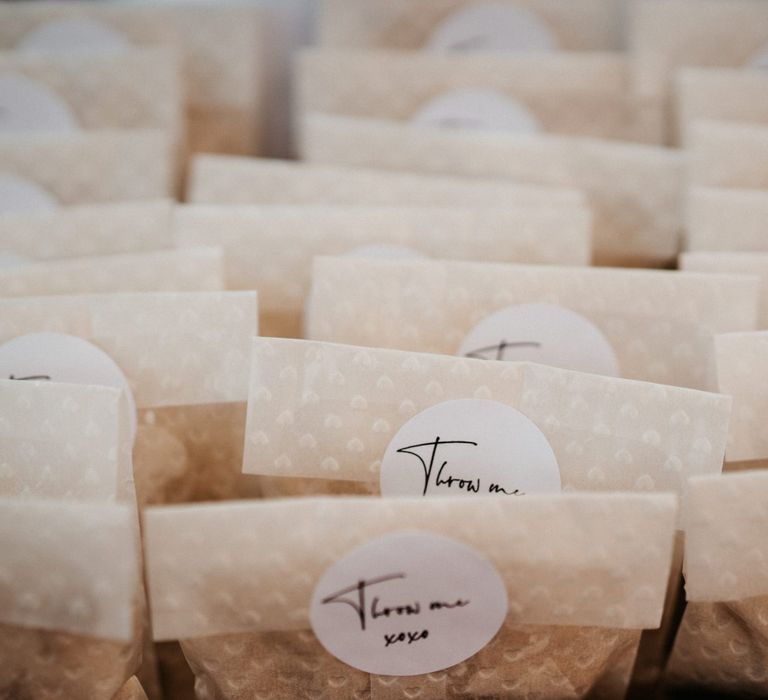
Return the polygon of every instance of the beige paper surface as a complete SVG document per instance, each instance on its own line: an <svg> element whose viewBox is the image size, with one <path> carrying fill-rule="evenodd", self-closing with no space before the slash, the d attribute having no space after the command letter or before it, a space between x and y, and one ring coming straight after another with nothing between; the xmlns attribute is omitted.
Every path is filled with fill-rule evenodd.
<svg viewBox="0 0 768 700"><path fill-rule="evenodd" d="M174 247L171 227L173 206L170 200L150 200L133 202L66 207L50 213L19 213L0 216L0 255L10 255L37 260L49 260L156 251Z"/></svg>
<svg viewBox="0 0 768 700"><path fill-rule="evenodd" d="M688 173L690 185L697 186L744 189L768 190L768 125L758 125L720 121L700 121L692 124L689 130L688 146L689 158Z"/></svg>
<svg viewBox="0 0 768 700"><path fill-rule="evenodd" d="M281 697L333 688L335 696L384 699L414 692L433 699L459 695L551 698L596 696L616 697L625 691L639 636L638 627L658 625L670 559L675 513L670 496L596 495L521 498L513 504L499 499L327 499L151 509L147 517L149 567L157 637L186 637L181 643L202 688L228 699L263 693ZM324 569L351 548L383 534L406 529L438 533L467 543L492 561L507 586L511 608L506 623L494 640L474 657L443 672L406 678L368 676L339 662L322 649L307 628L307 602L315 582ZM644 596L637 598L635 585L643 586ZM254 672L252 658L259 658L259 672Z"/></svg>
<svg viewBox="0 0 768 700"><path fill-rule="evenodd" d="M766 242L764 221L768 218L768 190L749 190L694 187L689 190L686 216L687 242L686 249L693 251L768 251L768 242Z"/></svg>
<svg viewBox="0 0 768 700"><path fill-rule="evenodd" d="M768 249L763 253L749 252L707 252L703 251L686 253L680 256L680 269L688 271L711 273L740 274L760 277L760 287L759 310L757 329L768 329Z"/></svg>
<svg viewBox="0 0 768 700"><path fill-rule="evenodd" d="M414 261L383 264L378 261L317 258L313 270L313 293L310 303L308 337L316 340L454 355L468 332L488 314L510 305L540 302L561 305L585 316L601 330L616 352L622 377L703 389L713 387L712 334L756 328L760 280L756 277L663 271L573 268L437 261Z"/></svg>
<svg viewBox="0 0 768 700"><path fill-rule="evenodd" d="M171 196L173 177L173 144L168 135L158 130L106 130L63 135L47 134L0 136L0 171L31 181L45 190L62 205L70 205L128 200L165 198Z"/></svg>
<svg viewBox="0 0 768 700"><path fill-rule="evenodd" d="M114 697L114 700L147 700L147 696L136 677L134 676L129 679Z"/></svg>
<svg viewBox="0 0 768 700"><path fill-rule="evenodd" d="M275 160L203 155L195 158L192 165L188 190L188 202L204 204L252 205L259 204L282 205L308 205L425 206L486 206L491 207L514 206L584 206L584 195L576 189L521 184L500 180L469 180L461 177L419 175L410 173Z"/></svg>
<svg viewBox="0 0 768 700"><path fill-rule="evenodd" d="M413 49L422 47L432 32L441 21L459 9L472 6L477 0L423 0L415 4L409 0L369 0L365 3L359 3L354 0L324 0L320 23L320 42L325 45L363 48L390 47ZM555 0L516 0L512 5L528 9L554 34L560 48L566 50L602 50L614 48L619 44L618 18L618 5L612 0L570 0L566 4Z"/></svg>
<svg viewBox="0 0 768 700"><path fill-rule="evenodd" d="M180 60L172 50L160 48L146 48L126 51L93 53L86 52L57 55L38 53L6 52L0 53L0 70L5 74L20 75L35 81L51 90L68 106L80 127L87 130L114 129L158 129L168 132L178 144L182 136L183 98Z"/></svg>
<svg viewBox="0 0 768 700"><path fill-rule="evenodd" d="M684 142L687 129L696 121L707 120L768 124L768 77L764 72L753 70L687 68L678 72L676 82L676 107L679 139Z"/></svg>
<svg viewBox="0 0 768 700"><path fill-rule="evenodd" d="M716 336L715 345L719 391L733 396L733 412L726 458L728 462L742 462L768 459L768 437L765 430L765 421L768 414L768 392L764 388L768 379L768 332L732 333Z"/></svg>
<svg viewBox="0 0 768 700"><path fill-rule="evenodd" d="M768 652L768 550L766 546L768 526L765 504L768 493L768 472L761 471L697 479L691 481L691 526L687 536L685 569L687 597L689 601L670 661L669 673L671 685L753 697L762 695L765 689Z"/></svg>
<svg viewBox="0 0 768 700"><path fill-rule="evenodd" d="M119 500L131 501L133 496L133 478L130 437L127 432L127 404L118 389L72 384L10 380L5 377L0 380L0 442L3 446L3 464L0 470L0 495L4 497L43 498L105 502Z"/></svg>
<svg viewBox="0 0 768 700"><path fill-rule="evenodd" d="M219 246L224 250L226 287L230 289L258 289L263 335L300 337L305 302L310 286L312 259L319 254L341 255L366 246L402 246L427 257L471 260L588 265L590 260L591 217L588 209L572 207L547 211L542 208L472 209L447 208L221 207L179 207L174 216L174 233L177 245L182 247Z"/></svg>
<svg viewBox="0 0 768 700"><path fill-rule="evenodd" d="M220 150L237 153L248 153L254 148L259 116L258 107L262 87L260 44L262 31L258 7L234 4L228 7L216 2L199 3L159 4L147 1L115 4L99 4L72 1L68 2L41 2L0 7L0 48L16 49L30 33L52 21L84 18L102 23L124 35L130 43L140 46L166 46L178 49L184 64L185 91L188 101L188 126L190 147L194 151Z"/></svg>
<svg viewBox="0 0 768 700"><path fill-rule="evenodd" d="M297 101L300 112L319 112L349 116L394 119L409 122L436 97L458 90L493 91L525 109L533 118L541 131L658 144L664 140L664 124L660 100L633 94L627 60L619 53L569 53L469 54L313 49L302 54L298 63Z"/></svg>
<svg viewBox="0 0 768 700"><path fill-rule="evenodd" d="M594 214L594 247L596 264L607 265L657 266L668 264L676 254L679 244L683 174L683 156L670 150L641 145L553 135L531 136L410 126L394 122L316 114L306 116L302 154L310 161L469 177L508 178L525 182L583 189Z"/></svg>
<svg viewBox="0 0 768 700"><path fill-rule="evenodd" d="M535 423L546 437L557 458L564 490L660 490L684 494L686 479L693 474L713 474L721 471L727 436L731 399L726 396L563 370L536 364L498 362L306 341L255 338L253 350L243 469L246 473L283 477L301 477L372 482L372 491L377 491L381 460L390 441L407 420L429 407L450 399L475 398L495 400L516 408Z"/></svg>
<svg viewBox="0 0 768 700"><path fill-rule="evenodd" d="M224 288L222 251L216 248L198 248L186 250L172 250L97 257L88 257L38 262L0 269L0 296L9 297L67 294L104 294L120 292L151 292L216 291Z"/></svg>

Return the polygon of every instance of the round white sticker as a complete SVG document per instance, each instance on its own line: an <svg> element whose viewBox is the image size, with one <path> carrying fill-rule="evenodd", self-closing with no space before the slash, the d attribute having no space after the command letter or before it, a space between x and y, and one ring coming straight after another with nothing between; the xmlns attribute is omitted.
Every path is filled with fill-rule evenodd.
<svg viewBox="0 0 768 700"><path fill-rule="evenodd" d="M446 93L435 98L426 104L413 118L414 123L429 126L470 129L506 131L525 134L533 134L540 130L537 118L525 105L495 90L469 89L462 89Z"/></svg>
<svg viewBox="0 0 768 700"><path fill-rule="evenodd" d="M554 51L558 49L558 42L553 34L537 15L527 9L508 2L488 2L473 4L462 8L448 17L435 28L425 47L434 51L462 51L466 52L479 51Z"/></svg>
<svg viewBox="0 0 768 700"><path fill-rule="evenodd" d="M348 665L372 674L406 676L428 673L448 668L469 658L488 644L504 623L508 609L507 593L501 577L489 561L467 545L442 536L416 532L388 535L354 549L326 570L314 590L310 610L310 622L315 635L326 650Z"/></svg>
<svg viewBox="0 0 768 700"><path fill-rule="evenodd" d="M391 441L383 457L380 474L380 489L383 496L451 495L488 496L519 496L536 493L557 493L561 491L561 479L556 457L548 441L536 424L514 408L495 401L478 399L457 399L439 403L417 414L401 427Z"/></svg>
<svg viewBox="0 0 768 700"><path fill-rule="evenodd" d="M529 361L571 370L617 377L620 373L618 360L610 344L601 331L582 315L558 305L539 303L509 306L488 316L472 329L461 344L457 354L464 357L508 361Z"/></svg>
<svg viewBox="0 0 768 700"><path fill-rule="evenodd" d="M66 50L122 50L130 47L131 43L124 34L110 26L97 20L84 18L71 18L54 20L43 23L25 35L16 48L23 50L61 51Z"/></svg>
<svg viewBox="0 0 768 700"><path fill-rule="evenodd" d="M749 67L761 70L768 70L768 45L759 50L753 57L749 63Z"/></svg>
<svg viewBox="0 0 768 700"><path fill-rule="evenodd" d="M44 85L25 76L9 73L0 75L0 133L34 132L38 131L70 133L78 129L77 120L68 105L54 92Z"/></svg>
<svg viewBox="0 0 768 700"><path fill-rule="evenodd" d="M0 378L24 381L46 381L114 387L125 391L129 406L130 436L134 438L136 430L136 406L127 380L117 364L103 350L79 337L54 332L40 332L20 336L0 345Z"/></svg>
<svg viewBox="0 0 768 700"><path fill-rule="evenodd" d="M26 212L43 212L52 211L58 208L58 202L52 195L37 184L11 174L0 172L0 214Z"/></svg>

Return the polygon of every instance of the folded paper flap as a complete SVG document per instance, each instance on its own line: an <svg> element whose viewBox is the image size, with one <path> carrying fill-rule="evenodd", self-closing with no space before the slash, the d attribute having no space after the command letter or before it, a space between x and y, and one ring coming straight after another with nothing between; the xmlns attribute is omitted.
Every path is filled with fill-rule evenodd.
<svg viewBox="0 0 768 700"><path fill-rule="evenodd" d="M16 255L40 260L47 259L72 258L149 251L172 248L171 221L173 206L169 199L66 207L51 213L10 213L0 217L0 253Z"/></svg>
<svg viewBox="0 0 768 700"><path fill-rule="evenodd" d="M135 516L130 506L21 500L3 497L0 501L0 550L3 554L0 564L0 622L8 624L117 640L130 640L133 633L135 605L140 584Z"/></svg>
<svg viewBox="0 0 768 700"><path fill-rule="evenodd" d="M127 130L104 130L64 134L0 135L0 169L33 182L47 190L64 205L124 200L160 198L169 196L171 191L171 139L168 133L160 130L131 129Z"/></svg>
<svg viewBox="0 0 768 700"><path fill-rule="evenodd" d="M474 4L465 0L430 0L414 3L407 0L370 0L363 4L342 0L325 0L321 14L320 35L322 44L332 46L350 46L370 48L384 46L414 49L423 47L432 31L451 14ZM556 36L557 45L566 50L608 49L618 45L618 21L616 4L611 0L572 0L566 3L554 3L547 0L518 0L514 5L530 13Z"/></svg>
<svg viewBox="0 0 768 700"><path fill-rule="evenodd" d="M584 189L596 214L595 243L597 258L601 264L666 262L677 253L685 160L683 154L667 149L643 145L561 135L524 135L505 132L447 129L365 118L309 113L303 117L302 154L306 160L340 165L488 178L508 178L525 182Z"/></svg>
<svg viewBox="0 0 768 700"><path fill-rule="evenodd" d="M686 217L687 246L689 250L757 251L768 250L764 233L764 222L768 216L768 190L726 189L703 187L691 187L687 198Z"/></svg>
<svg viewBox="0 0 768 700"><path fill-rule="evenodd" d="M126 431L120 390L106 387L72 384L10 380L3 378L0 383L0 442L3 446L3 467L0 471L0 494L36 498L53 498L65 500L116 500L121 482L132 478L131 470L129 437Z"/></svg>
<svg viewBox="0 0 768 700"><path fill-rule="evenodd" d="M498 362L306 341L256 338L254 342L244 457L245 473L368 481L377 481L385 448L405 421L424 409L449 399L478 398L495 400L517 408L540 428L555 452L564 490L650 490L682 492L689 475L720 473L727 435L731 398L715 394L587 374L526 363Z"/></svg>
<svg viewBox="0 0 768 700"><path fill-rule="evenodd" d="M180 128L182 98L180 80L180 67L177 54L169 49L158 47L99 53L97 61L91 53L72 52L59 54L20 52L0 53L0 71L23 75L55 91L73 112L80 126L87 129L112 128L163 128L178 132ZM126 109L125 104L130 104L132 109Z"/></svg>
<svg viewBox="0 0 768 700"><path fill-rule="evenodd" d="M555 207L546 210L539 207L480 208L340 207L226 207L195 206L181 208L175 215L175 239L179 246L218 245L225 250L228 288L260 290L264 309L293 309L299 314L309 288L312 261L315 256L348 253L359 247L385 245L403 246L430 257L514 262L586 265L590 261L591 215L587 208L579 206Z"/></svg>
<svg viewBox="0 0 768 700"><path fill-rule="evenodd" d="M701 602L732 601L768 595L768 471L762 470L691 479L689 491L689 528L686 534L685 557L685 576L688 600Z"/></svg>
<svg viewBox="0 0 768 700"><path fill-rule="evenodd" d="M251 337L258 332L257 296L255 292L190 292L186 293L148 293L6 299L0 300L0 342L27 333L51 330L79 335L99 346L119 365L128 380L139 408L246 401Z"/></svg>
<svg viewBox="0 0 768 700"><path fill-rule="evenodd" d="M313 588L323 571L352 548L390 532L425 531L452 537L471 546L493 563L507 586L510 618L517 623L583 625L640 629L659 625L670 563L676 510L673 496L605 495L533 496L511 502L500 499L404 499L338 498L147 509L146 536L150 595L155 639L188 638L236 632L308 628L307 609Z"/></svg>
<svg viewBox="0 0 768 700"><path fill-rule="evenodd" d="M34 296L50 294L91 294L120 292L165 291L170 292L219 290L223 288L223 254L219 248L194 248L196 249L154 251L37 262L25 265L0 269L0 293L4 296Z"/></svg>
<svg viewBox="0 0 768 700"><path fill-rule="evenodd" d="M765 429L766 418L768 411L768 332L749 333L729 333L715 337L715 349L719 390L733 396L734 402L727 453L727 461L742 461L768 458L768 436Z"/></svg>
<svg viewBox="0 0 768 700"><path fill-rule="evenodd" d="M388 262L323 257L315 258L308 328L311 339L454 354L467 333L488 314L510 305L535 302L559 304L585 316L601 330L617 355L622 376L700 388L708 386L711 333L754 329L757 317L759 278L747 276L651 271L491 264L445 261L408 261Z"/></svg>
<svg viewBox="0 0 768 700"><path fill-rule="evenodd" d="M193 159L190 178L189 197L190 202L221 204L321 204L405 206L409 205L444 206L585 205L584 196L578 189L530 185L489 179L480 181L448 176L429 176L403 172L394 173L380 170L228 156L200 155Z"/></svg>

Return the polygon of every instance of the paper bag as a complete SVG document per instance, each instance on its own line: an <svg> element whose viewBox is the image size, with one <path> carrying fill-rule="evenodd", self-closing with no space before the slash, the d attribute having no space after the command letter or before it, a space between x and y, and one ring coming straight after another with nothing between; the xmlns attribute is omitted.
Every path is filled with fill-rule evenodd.
<svg viewBox="0 0 768 700"><path fill-rule="evenodd" d="M662 143L664 123L661 100L634 93L626 60L619 53L485 54L471 56L389 51L313 50L304 52L298 62L297 104L300 112L318 112L356 117L371 117L445 127L496 130L530 134L549 132L654 144Z"/></svg>
<svg viewBox="0 0 768 700"><path fill-rule="evenodd" d="M302 163L288 161L217 156L197 156L192 163L188 200L193 203L240 205L258 204L287 205L323 204L328 205L484 207L527 206L557 207L564 206L584 206L584 196L576 189L518 184L501 180L471 180L455 177L418 175L409 173Z"/></svg>
<svg viewBox="0 0 768 700"><path fill-rule="evenodd" d="M315 340L454 355L472 329L492 313L515 305L537 303L553 304L582 315L601 331L616 356L620 377L703 389L713 387L712 336L716 333L756 329L760 279L742 275L721 275L664 271L573 268L437 261L411 261L389 262L318 257L313 268L313 292L309 306L308 337ZM525 323L506 340L532 340L533 326Z"/></svg>
<svg viewBox="0 0 768 700"><path fill-rule="evenodd" d="M636 144L622 144L584 138L550 135L532 136L405 125L393 122L318 115L307 116L304 126L303 156L312 161L351 166L362 166L469 177L504 178L525 182L584 189L594 214L594 244L596 265L664 266L674 257L679 245L683 168L682 155L669 150Z"/></svg>
<svg viewBox="0 0 768 700"><path fill-rule="evenodd" d="M685 553L685 573L688 604L675 643L668 670L668 685L675 690L686 690L699 695L708 692L721 696L760 697L765 693L768 652L768 580L766 542L768 527L765 504L768 493L768 471L692 479L690 486L690 514Z"/></svg>
<svg viewBox="0 0 768 700"><path fill-rule="evenodd" d="M305 303L309 291L312 261L316 255L341 255L434 257L471 260L588 265L590 260L591 217L588 209L572 207L545 211L541 208L469 209L452 208L224 207L179 207L174 218L174 237L180 247L217 246L224 250L226 287L230 289L258 289L263 335L300 337Z"/></svg>
<svg viewBox="0 0 768 700"><path fill-rule="evenodd" d="M179 639L197 677L197 693L223 700L256 696L292 697L302 693L333 693L334 697L391 698L406 694L429 698L468 697L552 698L619 697L625 692L641 629L659 625L671 555L675 515L674 498L664 495L578 495L516 499L407 499L338 498L149 509L147 516L147 546L154 627L158 639ZM308 628L309 599L323 571L355 547L404 532L420 537L441 536L471 547L497 569L509 609L499 632L486 647L465 661L433 673L405 676L376 674L354 669L325 651Z"/></svg>

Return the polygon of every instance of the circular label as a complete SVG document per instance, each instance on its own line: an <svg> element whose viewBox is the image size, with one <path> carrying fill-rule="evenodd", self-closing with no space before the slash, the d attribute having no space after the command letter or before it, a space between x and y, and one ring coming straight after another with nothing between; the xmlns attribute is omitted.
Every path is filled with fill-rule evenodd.
<svg viewBox="0 0 768 700"><path fill-rule="evenodd" d="M84 18L56 19L41 24L25 35L16 48L23 50L64 51L75 50L122 50L130 47L131 43L124 34L104 23L97 20Z"/></svg>
<svg viewBox="0 0 768 700"><path fill-rule="evenodd" d="M427 49L435 51L462 51L466 52L479 51L554 51L558 49L558 43L554 35L538 16L527 9L508 2L488 2L474 4L465 7L452 14L436 27L426 45Z"/></svg>
<svg viewBox="0 0 768 700"><path fill-rule="evenodd" d="M0 172L0 214L24 212L43 212L52 211L58 208L58 202L52 195L35 183L29 181L11 174Z"/></svg>
<svg viewBox="0 0 768 700"><path fill-rule="evenodd" d="M461 496L519 496L536 493L559 493L561 489L560 473L556 457L546 437L532 421L514 408L495 401L476 399L459 399L442 402L417 414L401 427L389 444L383 458L380 473L380 488L382 496Z"/></svg>
<svg viewBox="0 0 768 700"><path fill-rule="evenodd" d="M10 74L0 74L0 133L10 133L39 131L60 132L72 132L78 129L77 120L68 105L54 92L45 86L22 75Z"/></svg>
<svg viewBox="0 0 768 700"><path fill-rule="evenodd" d="M0 346L0 378L23 381L45 381L114 387L125 392L129 407L129 427L131 438L136 436L136 406L127 380L117 364L103 350L79 337L54 332L38 332L17 337Z"/></svg>
<svg viewBox="0 0 768 700"><path fill-rule="evenodd" d="M493 639L505 620L508 606L506 589L500 576L490 562L467 545L442 536L424 533L404 533L385 536L354 549L325 571L314 590L310 608L310 622L315 635L327 651L348 665L372 674L406 676L428 673L444 669L464 661L482 649Z"/></svg>
<svg viewBox="0 0 768 700"><path fill-rule="evenodd" d="M759 50L754 56L749 63L749 67L761 70L768 70L768 45Z"/></svg>
<svg viewBox="0 0 768 700"><path fill-rule="evenodd" d="M609 342L598 328L582 315L557 305L540 303L513 305L488 316L472 329L461 344L457 354L465 357L506 361L528 361L571 370L616 377L620 376L618 360Z"/></svg>
<svg viewBox="0 0 768 700"><path fill-rule="evenodd" d="M414 123L427 126L488 130L499 130L527 134L537 133L540 129L538 121L531 111L521 103L495 90L463 89L446 93L435 98L426 104L413 118Z"/></svg>

